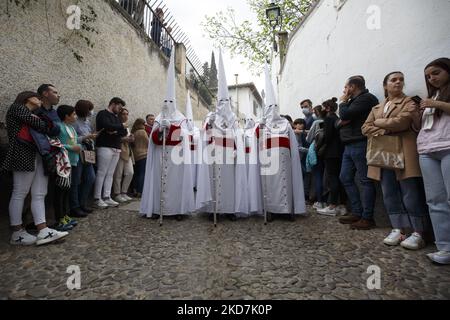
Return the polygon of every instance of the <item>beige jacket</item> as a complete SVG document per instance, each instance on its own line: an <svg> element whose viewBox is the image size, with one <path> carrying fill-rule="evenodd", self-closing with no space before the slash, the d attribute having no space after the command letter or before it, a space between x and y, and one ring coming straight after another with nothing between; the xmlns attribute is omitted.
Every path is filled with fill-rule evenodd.
<svg viewBox="0 0 450 320"><path fill-rule="evenodd" d="M417 133L413 128L420 128L421 115L417 106L409 97L403 96L392 101L391 105L386 115L384 115L384 109L388 101L387 99L382 103L374 107L362 128L362 133L366 136L370 137L376 133L383 134L397 135L401 138L403 151L405 159L405 170L396 170L397 180L402 180L410 178L422 176L420 167L416 141L417 139ZM381 168L369 166L368 171L368 177L377 181L381 181Z"/></svg>

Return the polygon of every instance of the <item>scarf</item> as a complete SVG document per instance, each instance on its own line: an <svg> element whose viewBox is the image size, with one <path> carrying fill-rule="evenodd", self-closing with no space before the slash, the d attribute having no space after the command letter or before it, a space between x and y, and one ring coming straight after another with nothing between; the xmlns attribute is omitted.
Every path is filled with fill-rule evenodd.
<svg viewBox="0 0 450 320"><path fill-rule="evenodd" d="M59 139L55 138L49 138L49 142L52 147L57 150L55 155L56 161L56 185L63 189L70 189L71 185L71 165L67 150L64 147L61 143Z"/></svg>

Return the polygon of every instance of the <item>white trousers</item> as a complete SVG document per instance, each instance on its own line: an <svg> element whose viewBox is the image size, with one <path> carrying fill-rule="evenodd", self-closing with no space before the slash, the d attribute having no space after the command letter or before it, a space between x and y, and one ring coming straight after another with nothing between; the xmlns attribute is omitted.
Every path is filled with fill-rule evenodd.
<svg viewBox="0 0 450 320"><path fill-rule="evenodd" d="M102 199L102 188L103 190L103 198L111 198L111 189L113 181L113 176L118 162L120 157L121 149L105 148L101 147L97 149L97 172L94 191L94 199Z"/></svg>
<svg viewBox="0 0 450 320"><path fill-rule="evenodd" d="M11 226L22 226L22 216L25 198L26 198L31 188L31 209L35 225L38 225L46 222L45 215L45 198L47 194L48 178L44 174L42 159L40 155L36 155L35 166L35 171L31 172L13 172L13 191L9 206L10 220Z"/></svg>
<svg viewBox="0 0 450 320"><path fill-rule="evenodd" d="M127 161L120 159L115 170L114 176L113 193L118 195L119 194L126 194L128 191L130 185L133 178L134 172L132 160L131 158Z"/></svg>

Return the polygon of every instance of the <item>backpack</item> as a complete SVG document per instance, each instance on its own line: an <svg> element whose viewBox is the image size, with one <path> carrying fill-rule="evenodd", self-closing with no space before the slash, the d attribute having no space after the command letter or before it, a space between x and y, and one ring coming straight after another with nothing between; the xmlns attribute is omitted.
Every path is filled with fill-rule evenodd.
<svg viewBox="0 0 450 320"><path fill-rule="evenodd" d="M318 126L320 126L319 131L318 129L314 138L315 147L316 153L318 158L322 158L324 157L327 146L325 142L325 137L324 124L323 122Z"/></svg>

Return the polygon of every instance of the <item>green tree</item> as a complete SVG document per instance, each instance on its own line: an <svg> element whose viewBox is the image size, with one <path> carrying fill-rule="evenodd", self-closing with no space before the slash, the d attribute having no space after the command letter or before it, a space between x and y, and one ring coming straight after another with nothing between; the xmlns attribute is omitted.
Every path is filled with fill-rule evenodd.
<svg viewBox="0 0 450 320"><path fill-rule="evenodd" d="M208 62L205 62L203 65L202 70L203 68L202 73L202 77L203 83L204 81L207 85L209 81L209 76L210 70Z"/></svg>
<svg viewBox="0 0 450 320"><path fill-rule="evenodd" d="M211 63L210 62L209 78L208 87L211 89L216 89L218 86L218 73L216 65L214 52L212 52Z"/></svg>
<svg viewBox="0 0 450 320"><path fill-rule="evenodd" d="M267 0L247 0L249 7L257 15L256 23L246 20L239 23L236 20L235 10L230 7L225 11L218 11L215 16L206 16L202 24L203 29L216 46L220 46L228 49L233 57L240 56L244 58L250 70L258 74L262 65L270 55L273 42L273 30L269 22L266 17L266 10L273 1ZM281 7L282 19L278 29L289 32L293 31L302 20L305 14L316 0L280 0L277 4Z"/></svg>

